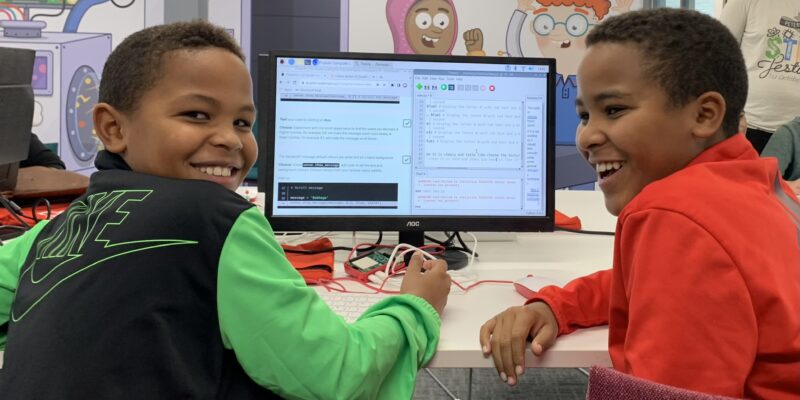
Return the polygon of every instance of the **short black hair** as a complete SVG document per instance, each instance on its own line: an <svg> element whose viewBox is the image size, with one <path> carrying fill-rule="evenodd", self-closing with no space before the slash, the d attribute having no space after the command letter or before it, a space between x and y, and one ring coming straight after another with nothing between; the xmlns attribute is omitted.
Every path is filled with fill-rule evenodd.
<svg viewBox="0 0 800 400"><path fill-rule="evenodd" d="M164 57L167 53L178 50L197 50L205 48L220 48L229 51L245 62L245 57L241 49L230 34L221 28L204 21L194 21L190 22L179 22L155 26L135 32L122 41L111 54L105 64L99 90L99 102L104 102L123 112L135 111L144 92L151 88L162 75Z"/></svg>
<svg viewBox="0 0 800 400"><path fill-rule="evenodd" d="M680 107L704 93L712 91L720 93L725 100L727 106L722 125L725 136L731 136L738 132L738 124L747 96L748 81L744 60L738 42L724 25L715 19L696 11L666 8L633 11L610 18L594 28L587 37L587 47L603 43L632 43L641 50L644 60L644 71L665 90L672 106Z"/></svg>

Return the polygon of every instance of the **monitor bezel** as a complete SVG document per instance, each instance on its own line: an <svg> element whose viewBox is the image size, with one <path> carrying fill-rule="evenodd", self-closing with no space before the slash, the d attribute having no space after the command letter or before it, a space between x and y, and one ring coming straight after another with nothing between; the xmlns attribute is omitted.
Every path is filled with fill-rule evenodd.
<svg viewBox="0 0 800 400"><path fill-rule="evenodd" d="M260 115L258 133L259 156L258 177L258 189L265 193L264 213L275 231L473 231L498 232L528 232L553 231L555 216L555 172L555 87L556 67L555 60L547 58L437 56L378 53L292 51L274 51L258 56L258 107ZM350 216L323 216L293 217L272 215L274 174L274 152L268 150L275 147L275 124L277 60L283 57L329 59L357 59L370 60L451 62L493 64L544 65L549 67L547 108L545 178L546 211L544 216L372 216L368 215Z"/></svg>

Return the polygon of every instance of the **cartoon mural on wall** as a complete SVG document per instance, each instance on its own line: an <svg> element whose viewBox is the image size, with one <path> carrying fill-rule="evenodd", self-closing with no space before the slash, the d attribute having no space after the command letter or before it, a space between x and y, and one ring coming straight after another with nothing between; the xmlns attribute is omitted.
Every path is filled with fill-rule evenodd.
<svg viewBox="0 0 800 400"><path fill-rule="evenodd" d="M197 10L202 7L206 18L227 28L245 48L249 47L249 34L250 0L229 1L217 0L198 0L194 2L166 3L167 0L0 0L0 46L5 47L34 49L36 53L32 82L35 98L33 130L44 143L55 144L59 155L69 170L88 174L94 170L94 160L98 145L92 121L92 109L97 102L103 66L113 47L130 34L142 28L185 18L197 17ZM179 7L194 7L186 11Z"/></svg>
<svg viewBox="0 0 800 400"><path fill-rule="evenodd" d="M548 57L556 59L558 72L556 138L556 144L574 146L575 128L578 122L574 104L577 88L575 76L578 64L586 49L585 38L591 28L610 16L642 7L642 0L507 0L485 1L451 0L342 0L347 14L344 19L342 50L354 51L429 54L479 55L525 57ZM378 17L377 13L385 13L385 19Z"/></svg>
<svg viewBox="0 0 800 400"><path fill-rule="evenodd" d="M387 0L386 5L386 16L392 35L395 53L402 54L415 54L448 55L453 51L458 33L458 19L457 12L452 0ZM482 32L478 27L464 32L466 55L484 56Z"/></svg>
<svg viewBox="0 0 800 400"><path fill-rule="evenodd" d="M576 77L577 66L586 49L585 38L594 26L613 15L643 7L643 0L496 0L488 1L465 0L341 0L341 50L357 52L475 55L518 57L548 57L557 59L556 128L556 182L559 187L592 188L597 173L586 164L575 148L575 129L579 123L574 103L577 92Z"/></svg>
<svg viewBox="0 0 800 400"><path fill-rule="evenodd" d="M591 28L601 22L612 10L621 13L630 11L633 0L618 0L613 8L610 0L518 0L517 9L513 11L506 33L506 47L508 56L521 57L533 54L532 49L523 49L519 42L522 34L531 34L535 37L539 56L557 59L556 106L556 144L575 144L575 129L580 121L575 111L575 101L577 94L576 74L578 65L586 49L586 36ZM523 29L527 24L528 30Z"/></svg>

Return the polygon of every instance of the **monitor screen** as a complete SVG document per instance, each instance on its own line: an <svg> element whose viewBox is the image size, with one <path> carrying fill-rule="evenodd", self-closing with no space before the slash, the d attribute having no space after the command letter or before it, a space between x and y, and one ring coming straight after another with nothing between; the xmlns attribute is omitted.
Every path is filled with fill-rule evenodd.
<svg viewBox="0 0 800 400"><path fill-rule="evenodd" d="M266 193L265 213L276 231L310 231L349 230L417 232L408 241L420 242L423 231L552 231L554 208L554 59L377 54L276 52L259 57L259 110L262 116L260 135L260 187Z"/></svg>
<svg viewBox="0 0 800 400"><path fill-rule="evenodd" d="M19 161L23 160L27 157L34 110L34 96L31 84L31 72L34 62L35 54L33 50L0 47L0 190L13 190L16 183L17 165Z"/></svg>

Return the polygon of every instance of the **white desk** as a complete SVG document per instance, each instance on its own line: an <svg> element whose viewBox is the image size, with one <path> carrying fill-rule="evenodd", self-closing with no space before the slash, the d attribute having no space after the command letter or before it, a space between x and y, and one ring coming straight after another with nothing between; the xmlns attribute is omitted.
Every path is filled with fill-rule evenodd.
<svg viewBox="0 0 800 400"><path fill-rule="evenodd" d="M572 279L603 269L612 267L613 237L562 232L517 234L517 241L497 242L479 242L478 251L480 257L471 268L479 279L517 280L528 274L540 275L565 283ZM482 368L494 368L492 357L484 358L479 345L479 328L485 321L509 307L523 304L524 298L515 291L511 285L483 284L463 294L454 286L443 315L441 338L436 355L427 367ZM526 352L526 367L588 367L593 365L610 366L610 359L607 351L608 331L605 326L582 330L560 337L552 348L539 358L534 357L530 351ZM592 230L613 231L617 219L606 211L601 192L587 191L558 191L556 195L556 208L567 215L580 217L584 229Z"/></svg>

